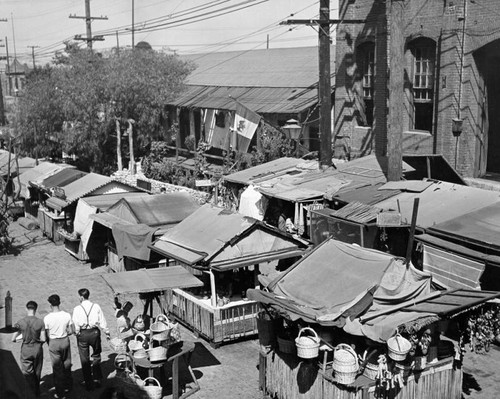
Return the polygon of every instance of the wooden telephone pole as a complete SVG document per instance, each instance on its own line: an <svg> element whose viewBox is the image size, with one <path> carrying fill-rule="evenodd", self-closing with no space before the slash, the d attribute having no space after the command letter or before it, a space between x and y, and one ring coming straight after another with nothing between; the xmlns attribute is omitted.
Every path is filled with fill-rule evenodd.
<svg viewBox="0 0 500 399"><path fill-rule="evenodd" d="M389 69L389 104L387 153L388 155L388 168L387 175L388 181L399 181L402 176L402 139L403 131L402 116L404 112L404 34L403 30L404 14L404 0L391 0L388 6L389 16L388 15L389 25L390 54Z"/></svg>
<svg viewBox="0 0 500 399"><path fill-rule="evenodd" d="M107 20L108 18L103 16L99 17L92 17L90 11L90 0L85 0L85 16L77 16L74 14L69 16L69 18L81 19L85 19L86 23L86 37L82 37L81 35L77 35L73 38L76 40L82 40L87 42L87 47L92 50L93 41L103 41L104 37L101 35L96 36L92 36L91 26L92 20Z"/></svg>
<svg viewBox="0 0 500 399"><path fill-rule="evenodd" d="M330 0L320 0L319 15L319 20L297 20L293 19L285 21L283 24L292 25L310 25L318 27L319 67L318 95L320 118L320 124L319 128L320 132L320 151L319 162L321 168L326 168L332 165L332 146L331 111L331 81L330 58L330 25L344 23L362 23L366 21L362 20L346 20L330 19Z"/></svg>

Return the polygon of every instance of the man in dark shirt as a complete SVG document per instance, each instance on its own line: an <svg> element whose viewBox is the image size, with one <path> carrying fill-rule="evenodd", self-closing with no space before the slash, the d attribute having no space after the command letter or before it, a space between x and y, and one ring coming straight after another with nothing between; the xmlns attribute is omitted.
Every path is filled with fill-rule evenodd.
<svg viewBox="0 0 500 399"><path fill-rule="evenodd" d="M35 316L38 305L35 301L30 301L26 304L27 316L18 321L15 325L16 331L12 336L12 341L16 342L17 338L22 334L22 344L20 356L21 368L26 380L28 386L38 398L40 394L40 381L43 362L43 350L42 345L46 338L43 320Z"/></svg>

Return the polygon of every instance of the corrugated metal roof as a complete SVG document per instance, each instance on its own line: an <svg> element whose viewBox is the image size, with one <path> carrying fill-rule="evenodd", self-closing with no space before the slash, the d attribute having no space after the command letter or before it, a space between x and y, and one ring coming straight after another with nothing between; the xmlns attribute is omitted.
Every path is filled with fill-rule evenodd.
<svg viewBox="0 0 500 399"><path fill-rule="evenodd" d="M303 47L222 52L215 52L203 54L185 55L180 57L195 63L197 67L187 79L187 83L191 85L265 87L300 87L304 88L318 82L318 46ZM331 46L331 72L335 71L335 46Z"/></svg>
<svg viewBox="0 0 500 399"><path fill-rule="evenodd" d="M141 192L125 192L123 193L116 193L100 195L92 196L79 199L79 201L83 201L89 205L96 207L102 211L106 211L110 207L121 199L126 199L138 197L145 197L150 195L149 193Z"/></svg>
<svg viewBox="0 0 500 399"><path fill-rule="evenodd" d="M25 190L28 185L30 181L33 181L41 178L42 180L49 177L54 174L63 169L68 168L74 168L74 166L66 164L57 164L49 162L43 162L33 168L28 170L19 176L19 181L21 185L21 190ZM17 178L14 181L17 186Z"/></svg>
<svg viewBox="0 0 500 399"><path fill-rule="evenodd" d="M66 197L66 202L69 204L87 195L101 187L105 186L105 185L114 181L114 180L107 176L102 175L95 173L90 173L67 185L64 189Z"/></svg>
<svg viewBox="0 0 500 399"><path fill-rule="evenodd" d="M417 217L417 226L421 228L426 229L438 224L461 216L465 214L496 203L500 201L500 193L461 185L438 181L432 183L432 185L425 190L419 193L411 192L403 192L383 201L376 203L376 206L386 210L395 210L401 213L403 223L410 224L412 219L413 207L415 198L419 198L419 205Z"/></svg>
<svg viewBox="0 0 500 399"><path fill-rule="evenodd" d="M262 179L268 179L287 172L294 169L300 165L305 163L302 159L296 158L284 157L268 162L224 176L225 181L247 185L252 184L255 180ZM315 162L317 170L319 163Z"/></svg>
<svg viewBox="0 0 500 399"><path fill-rule="evenodd" d="M88 173L76 169L70 168L66 168L57 172L53 175L40 181L32 182L34 184L43 189L49 189L53 187L63 187L79 179Z"/></svg>
<svg viewBox="0 0 500 399"><path fill-rule="evenodd" d="M236 103L232 98L236 99L247 107L258 113L297 113L307 109L314 105L318 100L318 91L316 85L305 88L285 88L251 87L208 86L193 85L188 85L185 91L169 104L180 107L217 109L232 110L236 110Z"/></svg>

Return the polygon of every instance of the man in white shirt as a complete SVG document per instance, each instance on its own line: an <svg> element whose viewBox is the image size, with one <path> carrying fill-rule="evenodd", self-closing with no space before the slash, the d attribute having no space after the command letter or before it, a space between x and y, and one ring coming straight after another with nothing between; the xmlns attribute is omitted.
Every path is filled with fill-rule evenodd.
<svg viewBox="0 0 500 399"><path fill-rule="evenodd" d="M100 385L103 377L101 367L101 354L102 350L100 328L104 331L108 339L110 338L109 331L104 315L99 305L89 301L90 292L87 288L83 288L78 291L80 299L80 304L74 308L73 315L73 321L75 328L85 387L89 391ZM92 349L92 363L90 360L90 346Z"/></svg>
<svg viewBox="0 0 500 399"><path fill-rule="evenodd" d="M65 394L72 389L71 360L71 350L69 336L74 333L74 329L70 314L64 311L60 310L60 298L57 294L53 294L47 299L51 306L51 312L44 317L44 322L46 333L46 337L48 341L49 351L53 369L54 383L56 391L55 397L60 399L65 398Z"/></svg>

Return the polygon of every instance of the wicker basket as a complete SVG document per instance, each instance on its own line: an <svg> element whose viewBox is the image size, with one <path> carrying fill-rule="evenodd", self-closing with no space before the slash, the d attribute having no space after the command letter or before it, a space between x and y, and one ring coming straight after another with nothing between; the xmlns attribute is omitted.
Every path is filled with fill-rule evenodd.
<svg viewBox="0 0 500 399"><path fill-rule="evenodd" d="M411 345L410 341L403 337L398 333L387 340L388 356L392 359L400 362L405 360L407 355L410 350L412 345Z"/></svg>
<svg viewBox="0 0 500 399"><path fill-rule="evenodd" d="M378 370L379 366L380 365L372 363L368 362L365 367L363 373L363 375L372 380L376 380L378 374Z"/></svg>
<svg viewBox="0 0 500 399"><path fill-rule="evenodd" d="M305 327L300 330L298 336L295 340L297 350L297 354L300 358L309 359L317 357L319 353L320 340L316 333L313 329L309 327ZM301 335L306 331L312 332L313 336L305 336Z"/></svg>
<svg viewBox="0 0 500 399"><path fill-rule="evenodd" d="M162 387L157 379L153 377L148 377L143 380L144 385L142 389L145 391L150 399L161 399L162 397ZM146 385L147 381L152 381L156 384L154 385Z"/></svg>
<svg viewBox="0 0 500 399"><path fill-rule="evenodd" d="M127 343L123 339L115 337L116 338L112 338L109 342L110 347L113 352L120 353L127 352Z"/></svg>
<svg viewBox="0 0 500 399"><path fill-rule="evenodd" d="M334 355L334 359L332 365L333 370L335 374L335 378L338 383L345 384L351 384L355 381L359 368L358 357L356 353L349 345L345 344L340 344L335 348Z"/></svg>
<svg viewBox="0 0 500 399"><path fill-rule="evenodd" d="M128 347L129 349L134 352L144 347L144 344L146 340L146 336L145 335L141 333L137 333L134 339L130 341L129 340Z"/></svg>
<svg viewBox="0 0 500 399"><path fill-rule="evenodd" d="M294 341L290 339L283 338L278 336L277 339L278 344L278 348L280 352L290 354L294 354L296 351L296 347Z"/></svg>
<svg viewBox="0 0 500 399"><path fill-rule="evenodd" d="M167 359L167 348L166 348L162 346L157 347L146 350L149 354L149 359L152 363L153 362L163 361Z"/></svg>
<svg viewBox="0 0 500 399"><path fill-rule="evenodd" d="M134 360L130 354L123 352L118 354L117 354L114 360L114 366L117 371L123 371L127 370L130 372L134 372L135 370Z"/></svg>
<svg viewBox="0 0 500 399"><path fill-rule="evenodd" d="M170 334L172 327L166 316L161 314L156 317L156 321L151 325L150 330L152 333L152 339L158 341L165 341L169 339Z"/></svg>

